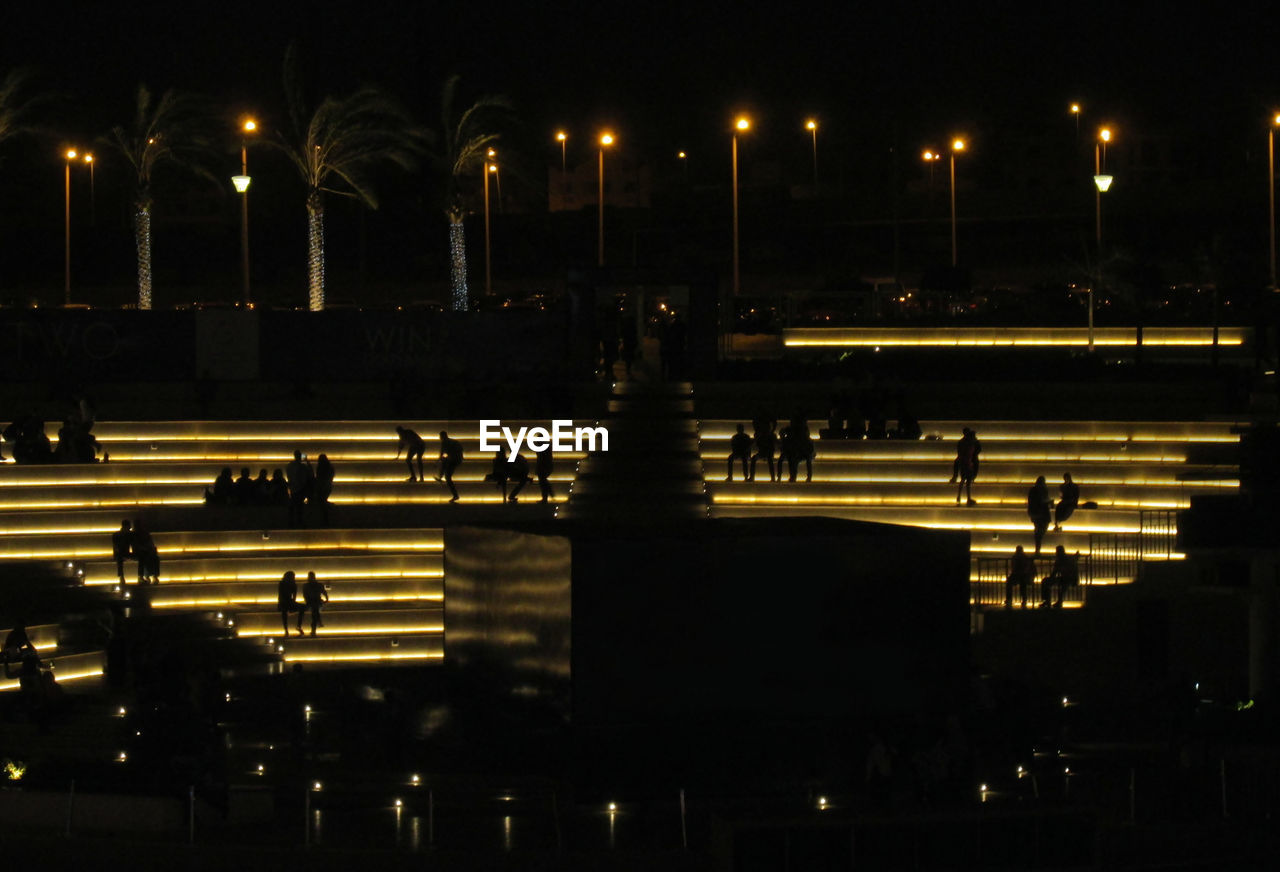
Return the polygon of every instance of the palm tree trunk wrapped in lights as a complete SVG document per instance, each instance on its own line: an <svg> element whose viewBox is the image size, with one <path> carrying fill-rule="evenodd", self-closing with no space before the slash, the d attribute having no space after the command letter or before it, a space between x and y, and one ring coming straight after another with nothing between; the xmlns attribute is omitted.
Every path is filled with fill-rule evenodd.
<svg viewBox="0 0 1280 872"><path fill-rule="evenodd" d="M137 257L138 287L138 309L149 311L152 307L152 263L151 230L151 210L149 202L141 202L136 205L134 220L134 226Z"/></svg>
<svg viewBox="0 0 1280 872"><path fill-rule="evenodd" d="M308 196L307 202L308 224L308 259L309 311L322 311L324 307L324 286L325 278L324 255L324 209L322 193L315 191Z"/></svg>
<svg viewBox="0 0 1280 872"><path fill-rule="evenodd" d="M466 311L469 306L469 292L467 280L467 269L465 231L462 214L458 212L450 212L449 237L451 259L452 299L452 310L457 311Z"/></svg>

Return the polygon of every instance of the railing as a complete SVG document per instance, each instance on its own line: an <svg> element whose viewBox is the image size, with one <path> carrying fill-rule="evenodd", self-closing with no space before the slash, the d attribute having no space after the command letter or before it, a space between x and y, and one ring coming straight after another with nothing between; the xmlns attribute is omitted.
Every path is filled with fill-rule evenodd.
<svg viewBox="0 0 1280 872"><path fill-rule="evenodd" d="M973 607L1015 605L1022 606L1021 592L1007 581L1011 568L1012 557L978 557L977 562L977 580L970 583L970 600ZM1035 568L1035 574L1027 589L1027 607L1040 606L1049 596L1044 587L1044 580L1051 574L1054 557L1043 556L1032 558ZM1087 584L1078 583L1067 586L1061 597L1064 604L1083 605L1085 601ZM1059 595L1055 588L1051 600L1056 603Z"/></svg>
<svg viewBox="0 0 1280 872"><path fill-rule="evenodd" d="M1177 536L1177 510L1152 510L1144 509L1140 511L1139 532L1141 552L1145 558L1167 559L1175 553Z"/></svg>

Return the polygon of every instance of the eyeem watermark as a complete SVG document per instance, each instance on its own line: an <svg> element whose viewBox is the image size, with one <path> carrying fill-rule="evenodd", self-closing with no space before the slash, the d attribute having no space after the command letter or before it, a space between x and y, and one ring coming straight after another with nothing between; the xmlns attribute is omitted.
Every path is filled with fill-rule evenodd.
<svg viewBox="0 0 1280 872"><path fill-rule="evenodd" d="M491 452L499 449L504 440L512 457L526 444L531 452L538 453L549 447L555 452L572 451L609 451L609 435L606 427L574 427L574 421L567 419L556 419L551 422L551 428L522 426L514 432L496 419L481 419L480 424L480 438L479 447L482 452Z"/></svg>

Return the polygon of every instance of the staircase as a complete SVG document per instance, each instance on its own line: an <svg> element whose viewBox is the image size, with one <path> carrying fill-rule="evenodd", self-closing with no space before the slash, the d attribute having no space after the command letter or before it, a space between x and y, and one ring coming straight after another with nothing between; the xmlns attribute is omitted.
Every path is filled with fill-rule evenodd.
<svg viewBox="0 0 1280 872"><path fill-rule="evenodd" d="M623 381L615 383L607 404L607 417L598 423L609 431L609 450L590 453L580 466L563 516L596 522L634 524L695 520L707 518L708 503L699 448L699 437L691 384L684 382Z"/></svg>

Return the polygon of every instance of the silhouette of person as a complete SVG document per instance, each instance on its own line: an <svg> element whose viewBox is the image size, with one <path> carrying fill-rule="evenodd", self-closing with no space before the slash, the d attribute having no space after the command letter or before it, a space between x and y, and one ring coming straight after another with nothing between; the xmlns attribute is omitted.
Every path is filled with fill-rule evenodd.
<svg viewBox="0 0 1280 872"><path fill-rule="evenodd" d="M782 454L788 464L789 482L795 482L799 461L804 460L806 467L806 482L811 481L814 446L806 420L802 414L797 413L780 435Z"/></svg>
<svg viewBox="0 0 1280 872"><path fill-rule="evenodd" d="M254 504L259 506L272 504L271 493L271 483L266 468L261 468L257 477L254 481Z"/></svg>
<svg viewBox="0 0 1280 872"><path fill-rule="evenodd" d="M426 481L422 469L422 460L425 449L425 442L415 431L397 425L396 430L399 437L397 448L396 458L398 459L402 450L406 452L406 461L410 474L408 481ZM416 476L415 478L414 458L417 462Z"/></svg>
<svg viewBox="0 0 1280 872"><path fill-rule="evenodd" d="M555 499L550 483L550 478L553 472L554 460L552 448L549 443L543 450L537 453L535 463L535 472L540 487L541 495L540 502L545 503Z"/></svg>
<svg viewBox="0 0 1280 872"><path fill-rule="evenodd" d="M957 445L957 453L953 465L953 472L950 481L954 484L959 478L956 500L956 505L960 503L962 493L965 497L967 506L977 505L971 494L971 488L978 471L981 446L974 431L968 427L964 427L962 436Z"/></svg>
<svg viewBox="0 0 1280 872"><path fill-rule="evenodd" d="M1070 473L1064 473L1063 482L1059 486L1060 498L1054 509L1054 532L1060 531L1062 522L1070 518L1078 506L1080 494L1079 486L1074 482Z"/></svg>
<svg viewBox="0 0 1280 872"><path fill-rule="evenodd" d="M335 474L334 468L325 453L318 455L311 501L319 504L322 515L322 523L327 525L329 521L329 497L332 492Z"/></svg>
<svg viewBox="0 0 1280 872"><path fill-rule="evenodd" d="M529 473L529 465L527 460L520 452L516 452L512 457L508 465L507 474L508 478L516 484L507 499L511 502L517 502L517 497L519 493L530 480Z"/></svg>
<svg viewBox="0 0 1280 872"><path fill-rule="evenodd" d="M249 467L241 467L240 476L234 481L232 497L235 503L242 506L252 505L254 501L254 484Z"/></svg>
<svg viewBox="0 0 1280 872"><path fill-rule="evenodd" d="M205 488L205 504L217 504L224 505L231 502L234 491L234 484L231 467L223 467L214 482L211 489Z"/></svg>
<svg viewBox="0 0 1280 872"><path fill-rule="evenodd" d="M1009 609L1013 608L1013 592L1015 585L1018 589L1022 608L1026 606L1028 590L1034 582L1035 576L1035 567L1034 560L1025 553L1023 546L1018 545L1012 558L1010 571L1006 579L1006 587L1005 608Z"/></svg>
<svg viewBox="0 0 1280 872"><path fill-rule="evenodd" d="M456 503L459 499L459 495L452 478L453 474L460 465L463 459L462 445L457 441L449 437L446 431L442 430L439 434L440 440L440 451L439 455L440 473L436 480L443 480L448 487L451 494L451 503Z"/></svg>
<svg viewBox="0 0 1280 872"><path fill-rule="evenodd" d="M158 550L150 534L144 527L140 520L134 523L133 552L138 562L138 584L159 583L159 559Z"/></svg>
<svg viewBox="0 0 1280 872"><path fill-rule="evenodd" d="M755 430L754 440L757 451L751 456L748 479L755 480L756 466L759 459L763 457L767 462L769 474L771 482L781 478L781 467L780 462L775 477L775 457L778 438L774 429L775 423L758 421L753 423Z"/></svg>
<svg viewBox="0 0 1280 872"><path fill-rule="evenodd" d="M736 427L736 432L730 441L730 453L728 459L728 474L725 480L732 481L734 461L741 460L744 480L751 480L750 465L750 459L752 439L746 434L744 425L740 423Z"/></svg>
<svg viewBox="0 0 1280 872"><path fill-rule="evenodd" d="M302 588L304 607L298 609L297 630L301 636L304 615L309 609L310 615L310 635L314 637L317 633L317 626L323 626L321 611L322 604L328 602L329 596L325 586L317 580L315 572L310 571Z"/></svg>
<svg viewBox="0 0 1280 872"><path fill-rule="evenodd" d="M3 647L3 655L5 662L19 662L27 652L36 653L36 650L27 633L24 619L19 619L6 636Z"/></svg>
<svg viewBox="0 0 1280 872"><path fill-rule="evenodd" d="M119 580L123 585L126 581L124 570L124 563L133 553L134 535L130 521L126 519L122 521L120 529L112 534L112 543L113 557L115 561Z"/></svg>
<svg viewBox="0 0 1280 872"><path fill-rule="evenodd" d="M303 518L303 503L310 494L314 480L314 473L312 467L305 459L300 450L295 450L293 460L286 466L285 475L288 483L289 505L289 526L300 526Z"/></svg>
<svg viewBox="0 0 1280 872"><path fill-rule="evenodd" d="M1035 548L1035 555L1040 555L1042 541L1047 530L1051 519L1051 502L1044 476L1039 476L1027 493L1027 514L1033 524Z"/></svg>
<svg viewBox="0 0 1280 872"><path fill-rule="evenodd" d="M500 491L502 503L506 501L507 494L508 464L504 448L499 447L495 452L492 462L490 473L485 476L485 480L494 482Z"/></svg>
<svg viewBox="0 0 1280 872"><path fill-rule="evenodd" d="M1061 607L1068 587L1078 585L1079 579L1078 552L1073 556L1066 554L1064 546L1060 544L1055 547L1054 561L1049 574L1042 580L1043 607ZM1055 585L1057 589L1056 602L1052 596Z"/></svg>
<svg viewBox="0 0 1280 872"><path fill-rule="evenodd" d="M290 614L297 609L297 585L294 571L286 571L279 582L277 591L278 601L277 607L282 617L283 631L286 638L289 634Z"/></svg>
<svg viewBox="0 0 1280 872"><path fill-rule="evenodd" d="M288 505L289 501L289 492L283 469L277 467L273 472L270 482L269 502L273 505Z"/></svg>

